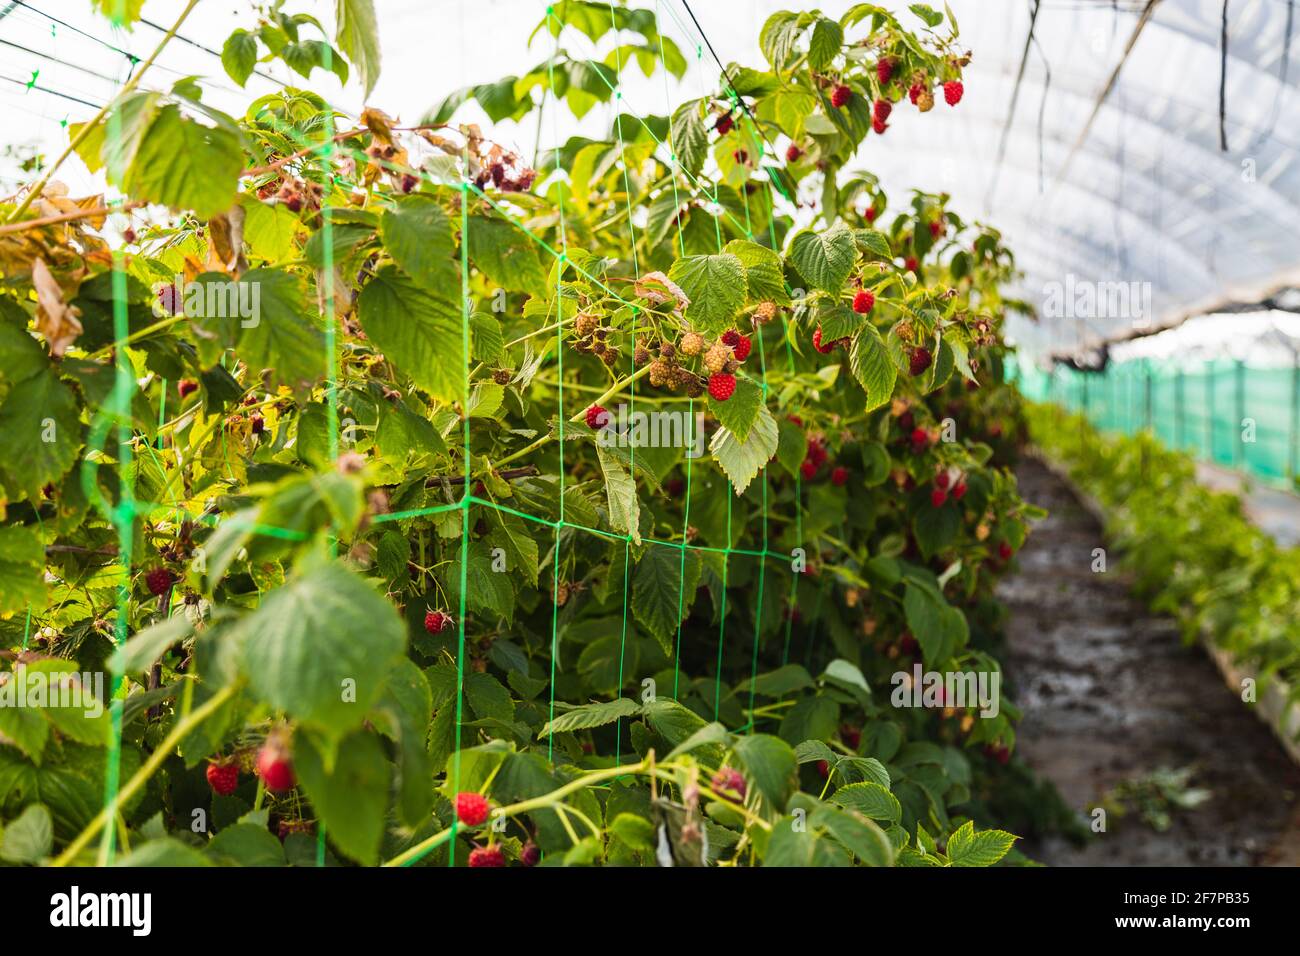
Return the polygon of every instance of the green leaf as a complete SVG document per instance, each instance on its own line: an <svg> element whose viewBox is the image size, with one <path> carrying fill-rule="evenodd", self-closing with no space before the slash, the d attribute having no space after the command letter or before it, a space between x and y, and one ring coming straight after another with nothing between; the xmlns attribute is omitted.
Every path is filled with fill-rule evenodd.
<svg viewBox="0 0 1300 956"><path fill-rule="evenodd" d="M404 372L435 398L450 403L460 400L467 370L463 347L458 280L453 288L425 289L390 264L382 267L360 294L358 307L361 323L376 346Z"/></svg>
<svg viewBox="0 0 1300 956"><path fill-rule="evenodd" d="M691 256L677 259L670 269L669 278L681 288L691 302L685 314L696 330L706 335L716 335L731 328L735 316L746 302L746 274L740 259L729 253Z"/></svg>
<svg viewBox="0 0 1300 956"><path fill-rule="evenodd" d="M497 509L489 509L489 523L493 526L487 538L489 545L494 548L501 547L505 552L508 573L518 577L530 588L536 587L539 570L539 549L537 541L530 535L522 519Z"/></svg>
<svg viewBox="0 0 1300 956"><path fill-rule="evenodd" d="M654 838L655 832L653 824L645 818L632 813L623 812L618 814L609 825L610 832L623 842L634 849L648 852L654 849L655 843Z"/></svg>
<svg viewBox="0 0 1300 956"><path fill-rule="evenodd" d="M589 704L575 707L545 724L538 733L537 738L541 739L555 733L562 733L602 726L612 723L622 718L641 713L641 706L634 701L626 698L618 698L612 701Z"/></svg>
<svg viewBox="0 0 1300 956"><path fill-rule="evenodd" d="M226 125L206 126L185 115L175 104L161 107L140 139L129 167L121 180L110 179L131 197L165 205L178 210L188 209L204 220L227 210L235 201L239 178L244 163L241 137L231 119Z"/></svg>
<svg viewBox="0 0 1300 956"><path fill-rule="evenodd" d="M513 617L515 599L510 573L494 571L492 557L486 541L471 541L465 553L466 563L466 594L467 606L472 610L509 620ZM458 553L455 559L449 567L448 577L445 585L452 604L459 602L461 557Z"/></svg>
<svg viewBox="0 0 1300 956"><path fill-rule="evenodd" d="M114 673L121 675L137 675L146 671L168 648L186 638L193 630L193 625L186 614L177 614L137 632L114 652L111 665Z"/></svg>
<svg viewBox="0 0 1300 956"><path fill-rule="evenodd" d="M394 207L385 211L380 219L380 233L386 249L401 268L417 283L434 292L459 284L459 272L454 258L455 246L450 223L445 212L430 196L414 195L399 198Z"/></svg>
<svg viewBox="0 0 1300 956"><path fill-rule="evenodd" d="M121 867L156 867L169 868L192 867L207 867L216 865L198 850L172 837L163 837L133 847L130 853L117 859L114 865Z"/></svg>
<svg viewBox="0 0 1300 956"><path fill-rule="evenodd" d="M129 28L140 19L144 0L92 0L94 6L103 16L108 18L115 26Z"/></svg>
<svg viewBox="0 0 1300 956"><path fill-rule="evenodd" d="M490 674L473 672L465 675L464 684L467 702L477 719L494 719L508 723L514 719L514 706L509 690Z"/></svg>
<svg viewBox="0 0 1300 956"><path fill-rule="evenodd" d="M910 583L905 586L904 609L908 626L921 646L924 662L929 666L947 659L965 645L968 631L966 620L962 612L937 598L927 590Z"/></svg>
<svg viewBox="0 0 1300 956"><path fill-rule="evenodd" d="M790 298L786 285L780 255L772 250L747 240L737 239L727 243L723 252L734 256L740 261L745 271L748 299L752 302L772 301L782 305L789 304Z"/></svg>
<svg viewBox="0 0 1300 956"><path fill-rule="evenodd" d="M789 797L797 788L797 774L798 764L794 751L786 741L768 734L752 734L735 738L734 752L770 807L779 809L784 807Z"/></svg>
<svg viewBox="0 0 1300 956"><path fill-rule="evenodd" d="M11 499L40 501L42 488L48 483L58 484L75 462L83 440L77 400L72 391L47 368L12 387L0 406L0 478ZM19 543L19 555L26 553Z"/></svg>
<svg viewBox="0 0 1300 956"><path fill-rule="evenodd" d="M400 755L400 777L398 789L398 812L407 825L418 826L432 809L434 797L433 780L434 773L426 743L432 717L432 695L428 679L412 661L403 658L388 676L383 697L375 707L374 725L398 744Z"/></svg>
<svg viewBox="0 0 1300 956"><path fill-rule="evenodd" d="M820 832L803 824L807 821L799 820L797 826L795 817L784 817L774 823L763 858L764 867L846 867L851 865L851 857L839 845L820 836Z"/></svg>
<svg viewBox="0 0 1300 956"><path fill-rule="evenodd" d="M828 740L834 737L838 727L839 713L839 705L831 698L826 696L803 697L786 711L780 725L779 733L782 739L793 744L809 740Z"/></svg>
<svg viewBox="0 0 1300 956"><path fill-rule="evenodd" d="M881 820L891 823L899 823L902 812L901 804L887 788L875 782L867 781L849 784L838 789L830 798L834 802L848 809L857 811L875 820Z"/></svg>
<svg viewBox="0 0 1300 956"><path fill-rule="evenodd" d="M602 447L597 446L597 455L605 480L610 524L614 531L632 536L633 542L639 545L642 541L639 532L640 510L635 481L619 462Z"/></svg>
<svg viewBox="0 0 1300 956"><path fill-rule="evenodd" d="M538 247L530 236L511 222L497 217L476 215L470 217L462 241L468 244L468 255L471 261L493 284L506 290L526 292L531 295L546 296L552 288L538 255Z"/></svg>
<svg viewBox="0 0 1300 956"><path fill-rule="evenodd" d="M296 718L337 734L359 725L383 689L384 677L405 649L406 628L395 609L372 585L339 563L322 561L265 596L259 609L235 625L236 638L242 641L244 668L255 695Z"/></svg>
<svg viewBox="0 0 1300 956"><path fill-rule="evenodd" d="M96 695L96 688L82 680L82 673L75 662L59 658L47 658L22 664L12 675L12 680L25 682L29 701L34 690L39 686L45 689L46 699L39 711L59 733L80 743L98 747L107 745L112 729L112 721L104 701Z"/></svg>
<svg viewBox="0 0 1300 956"><path fill-rule="evenodd" d="M936 11L927 4L916 3L909 6L909 9L916 15L925 22L928 27L933 28L939 26L943 20L943 14Z"/></svg>
<svg viewBox="0 0 1300 956"><path fill-rule="evenodd" d="M332 766L328 767L316 741L310 734L298 734L294 741L294 765L299 780L319 818L325 825L329 840L345 855L363 865L372 866L378 864L391 780L391 768L378 739L373 733L358 729L340 742Z"/></svg>
<svg viewBox="0 0 1300 956"><path fill-rule="evenodd" d="M814 287L836 295L840 292L852 269L856 258L856 247L852 233L842 222L838 222L825 232L804 230L796 234L791 241L789 256L799 274Z"/></svg>
<svg viewBox="0 0 1300 956"><path fill-rule="evenodd" d="M693 175L698 174L707 155L708 149L708 133L702 113L702 101L697 99L685 102L673 112L670 125L670 145L680 168Z"/></svg>
<svg viewBox="0 0 1300 956"><path fill-rule="evenodd" d="M709 396L709 408L721 424L725 427L742 443L746 440L754 423L758 420L763 404L764 393L762 387L751 379L737 376L735 393L726 401L718 401Z"/></svg>
<svg viewBox="0 0 1300 956"><path fill-rule="evenodd" d="M37 527L12 525L0 527L0 615L20 611L29 606L44 607L46 590L44 579L45 555L41 536Z"/></svg>
<svg viewBox="0 0 1300 956"><path fill-rule="evenodd" d="M235 289L240 302L254 303L253 316L239 320L238 349L240 359L254 371L271 370L271 381L286 385L300 394L325 377L327 360L324 332L306 315L305 294L301 278L282 269L259 268L247 271L241 276ZM226 277L207 273L194 284L231 282ZM200 319L219 319L223 316L206 317L200 312ZM205 290L205 306L209 300Z"/></svg>
<svg viewBox="0 0 1300 956"><path fill-rule="evenodd" d="M871 820L862 818L829 805L822 805L811 814L809 822L816 827L823 827L840 843L844 846L862 863L869 866L887 867L893 865L894 857L893 845L882 829Z"/></svg>
<svg viewBox="0 0 1300 956"><path fill-rule="evenodd" d="M777 450L778 442L778 428L775 420L765 405L760 405L758 416L745 440L741 441L726 427L720 428L713 436L710 445L712 455L729 479L738 496L743 493L760 470L765 467Z"/></svg>
<svg viewBox="0 0 1300 956"><path fill-rule="evenodd" d="M649 544L637 563L633 576L632 608L636 620L649 631L667 655L672 656L676 630L692 606L701 575L701 563L698 553L662 544Z"/></svg>
<svg viewBox="0 0 1300 956"><path fill-rule="evenodd" d="M256 66L258 51L258 46L255 35L243 29L237 29L228 37L223 46L221 54L221 61L227 73L239 86L243 87Z"/></svg>
<svg viewBox="0 0 1300 956"><path fill-rule="evenodd" d="M51 725L45 718L40 709L28 707L0 706L0 742L16 747L34 763L40 765L43 751L49 737Z"/></svg>
<svg viewBox="0 0 1300 956"><path fill-rule="evenodd" d="M215 835L204 851L216 861L223 864L256 867L278 867L287 865L284 848L278 839L263 826L244 822L225 827Z"/></svg>
<svg viewBox="0 0 1300 956"><path fill-rule="evenodd" d="M19 817L6 825L0 843L0 859L16 864L38 864L50 855L53 841L53 830L50 812L43 804L34 803L27 806Z"/></svg>
<svg viewBox="0 0 1300 956"><path fill-rule="evenodd" d="M891 399L897 378L897 369L886 345L873 325L865 324L854 338L850 354L850 366L854 375L866 394L866 410L870 411L886 403Z"/></svg>
<svg viewBox="0 0 1300 956"><path fill-rule="evenodd" d="M987 830L976 832L973 821L968 821L950 836L946 848L949 865L963 867L986 867L993 866L1009 852L1017 837L1003 830Z"/></svg>
<svg viewBox="0 0 1300 956"><path fill-rule="evenodd" d="M809 42L808 61L810 67L815 70L825 69L839 53L843 42L843 30L838 22L825 18L819 18L814 24Z"/></svg>
<svg viewBox="0 0 1300 956"><path fill-rule="evenodd" d="M335 41L339 48L348 58L361 75L365 96L369 97L381 73L381 53L379 43L379 31L372 0L337 0L335 11L336 28Z"/></svg>

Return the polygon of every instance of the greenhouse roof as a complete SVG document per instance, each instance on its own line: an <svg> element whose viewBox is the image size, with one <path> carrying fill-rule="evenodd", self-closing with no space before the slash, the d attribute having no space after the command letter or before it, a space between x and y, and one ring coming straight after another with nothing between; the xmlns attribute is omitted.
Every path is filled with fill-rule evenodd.
<svg viewBox="0 0 1300 956"><path fill-rule="evenodd" d="M1300 99L1294 95L1300 67L1290 62L1295 0L949 0L973 59L966 71L967 96L957 110L939 104L942 122L909 122L908 108L895 115L886 138L869 137L858 165L877 174L895 206L914 188L950 192L956 212L1002 229L1025 274L1016 291L1040 314L1039 322L1015 321L1012 337L1031 352L1070 351L1080 344L1133 336L1199 314L1262 301L1280 289L1300 285L1300 163ZM368 101L354 82L345 87L317 72L310 85L356 113L367 101L408 119L417 118L453 89L525 70L545 58L552 42L544 31L528 39L545 12L544 0L484 0L471 4L389 0L379 17L385 71ZM83 5L2 0L0 118L46 149L65 140L60 123L88 117L126 75L125 52L143 55L159 37L148 24L117 32ZM657 0L661 28L686 54L691 67L679 84L626 70L623 105L641 115L665 112L665 104L716 89L718 70L708 47L725 63L762 63L752 27L776 10L800 6L785 0L726 2ZM237 91L209 51L239 22L230 9L207 4L197 9L185 31L194 43L171 46L152 82L165 85L194 72L214 78L211 102L233 111L276 86L266 77L298 82L278 63ZM495 136L529 154L574 134L606 135L614 107L602 104L580 121L496 123ZM143 15L155 23L170 23L180 5L174 0L147 0ZM1092 286L1091 307L1055 307L1054 292ZM840 15L851 3L823 2L825 13ZM1134 295L1115 309L1115 283ZM457 117L486 120L471 103Z"/></svg>

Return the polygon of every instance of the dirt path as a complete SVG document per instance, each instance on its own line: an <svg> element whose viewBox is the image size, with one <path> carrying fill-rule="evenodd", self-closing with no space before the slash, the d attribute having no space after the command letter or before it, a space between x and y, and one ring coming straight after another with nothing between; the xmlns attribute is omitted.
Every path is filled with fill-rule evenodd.
<svg viewBox="0 0 1300 956"><path fill-rule="evenodd" d="M1075 499L1069 487L1039 463L1027 459L1018 472L1024 498L1049 510L1019 557L1019 572L1003 584L1000 594L1010 607L1008 672L1012 697L1025 713L1018 735L1019 752L1029 765L1055 783L1066 803L1082 812L1123 782L1141 780L1161 769L1195 768L1186 787L1208 789L1210 797L1194 809L1172 809L1169 830L1159 833L1133 812L1108 815L1107 830L1081 849L1054 837L1024 848L1030 856L1052 865L1221 865L1300 864L1300 772L1261 722L1228 689L1202 649L1184 646L1173 622L1150 613L1132 597L1118 572L1093 573L1092 550L1103 545L1100 528Z"/></svg>

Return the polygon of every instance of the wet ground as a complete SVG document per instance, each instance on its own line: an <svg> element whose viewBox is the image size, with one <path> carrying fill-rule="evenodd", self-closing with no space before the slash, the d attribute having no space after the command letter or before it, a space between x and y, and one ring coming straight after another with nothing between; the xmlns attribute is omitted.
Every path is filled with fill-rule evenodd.
<svg viewBox="0 0 1300 956"><path fill-rule="evenodd" d="M1029 856L1051 865L1300 865L1300 772L1265 725L1231 692L1202 647L1184 645L1174 622L1151 613L1131 595L1121 573L1093 573L1093 549L1103 545L1100 527L1062 480L1037 461L1026 460L1018 471L1023 497L1049 511L1019 555L1019 572L1002 584L1001 595L1010 607L1007 672L1023 714L1017 750L1030 766L1055 784L1068 805L1083 814L1102 801L1111 807L1105 829L1081 849L1055 836L1022 847ZM1186 780L1170 782L1163 791L1152 785L1161 773L1191 768ZM1209 795L1194 808L1178 808L1178 801L1201 790ZM1160 833L1143 815L1155 822L1167 815L1168 829ZM1117 789L1146 795L1117 798Z"/></svg>

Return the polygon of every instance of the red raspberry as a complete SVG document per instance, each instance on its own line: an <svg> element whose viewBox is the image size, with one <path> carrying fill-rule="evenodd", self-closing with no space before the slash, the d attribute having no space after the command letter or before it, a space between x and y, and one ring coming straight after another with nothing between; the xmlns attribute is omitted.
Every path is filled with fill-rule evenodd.
<svg viewBox="0 0 1300 956"><path fill-rule="evenodd" d="M795 144L791 144L787 149L786 154L785 153L787 163L793 163L799 160L802 155L802 151L799 146Z"/></svg>
<svg viewBox="0 0 1300 956"><path fill-rule="evenodd" d="M709 377L708 388L710 397L719 402L728 400L734 394L736 387L736 376L726 373L715 373Z"/></svg>
<svg viewBox="0 0 1300 956"><path fill-rule="evenodd" d="M832 93L831 100L832 106L838 109L842 108L847 105L851 98L852 94L851 88L846 85L840 84L835 87Z"/></svg>
<svg viewBox="0 0 1300 956"><path fill-rule="evenodd" d="M476 827L484 823L489 818L490 806L488 799L479 793L469 792L460 792L455 799L455 808L458 819L467 826Z"/></svg>
<svg viewBox="0 0 1300 956"><path fill-rule="evenodd" d="M883 120L877 119L872 119L872 130L878 135L882 135L886 132L888 125Z"/></svg>
<svg viewBox="0 0 1300 956"><path fill-rule="evenodd" d="M878 121L883 124L889 117L892 111L892 103L884 99L876 99L873 105L873 119Z"/></svg>
<svg viewBox="0 0 1300 956"><path fill-rule="evenodd" d="M1008 763L1010 755L1010 749L1000 743L998 744L986 744L983 750L985 755L1003 765Z"/></svg>
<svg viewBox="0 0 1300 956"><path fill-rule="evenodd" d="M925 91L926 87L923 82L918 82L910 86L908 92L909 99L912 104L916 105L921 94Z"/></svg>
<svg viewBox="0 0 1300 956"><path fill-rule="evenodd" d="M504 867L506 864L503 849L498 845L476 848L471 851L468 861L468 866L472 868L491 867Z"/></svg>
<svg viewBox="0 0 1300 956"><path fill-rule="evenodd" d="M410 173L403 175L400 184L400 189L405 195L410 193L418 186L418 180L416 176Z"/></svg>
<svg viewBox="0 0 1300 956"><path fill-rule="evenodd" d="M746 151L742 149L738 149L733 152L733 160L739 165L745 165L748 161L748 156Z"/></svg>
<svg viewBox="0 0 1300 956"><path fill-rule="evenodd" d="M737 361L744 362L752 351L752 342L750 338L745 336L738 336L738 342L732 347Z"/></svg>
<svg viewBox="0 0 1300 956"><path fill-rule="evenodd" d="M220 795L230 795L237 789L239 772L238 765L233 762L226 763L210 762L206 769L206 778L213 791Z"/></svg>
<svg viewBox="0 0 1300 956"><path fill-rule="evenodd" d="M961 101L964 91L963 84L959 81L948 81L943 84L944 96L948 105L953 106L957 105Z"/></svg>
<svg viewBox="0 0 1300 956"><path fill-rule="evenodd" d="M804 461L801 466L801 474L804 480L810 480L814 478L818 469L818 465L810 459Z"/></svg>
<svg viewBox="0 0 1300 956"><path fill-rule="evenodd" d="M296 782L291 763L280 746L267 743L262 747L257 756L256 767L258 775L262 777L267 790L278 793L292 789Z"/></svg>
<svg viewBox="0 0 1300 956"><path fill-rule="evenodd" d="M525 843L520 852L520 862L523 866L528 867L534 866L540 861L541 855L540 850L536 845L530 841Z"/></svg>
<svg viewBox="0 0 1300 956"><path fill-rule="evenodd" d="M807 444L806 455L806 459L812 461L819 467L826 462L828 455L826 448L822 441L816 438L810 438Z"/></svg>
<svg viewBox="0 0 1300 956"><path fill-rule="evenodd" d="M828 354L835 348L837 343L833 341L829 342L823 343L821 330L819 326L814 332L813 337L813 343L815 350L822 354Z"/></svg>
<svg viewBox="0 0 1300 956"><path fill-rule="evenodd" d="M946 503L948 496L948 492L941 488L935 488L931 494L932 505L937 508L942 506Z"/></svg>
<svg viewBox="0 0 1300 956"><path fill-rule="evenodd" d="M265 429L264 417L255 415L250 420L252 433L259 435L263 433Z"/></svg>
<svg viewBox="0 0 1300 956"><path fill-rule="evenodd" d="M675 476L666 481L663 487L670 497L675 499L681 498L687 488L685 482L681 477Z"/></svg>
<svg viewBox="0 0 1300 956"><path fill-rule="evenodd" d="M853 311L860 314L865 314L870 313L874 306L875 300L874 294L870 290L862 289L855 294L852 305Z"/></svg>
<svg viewBox="0 0 1300 956"><path fill-rule="evenodd" d="M820 760L817 764L817 773L824 779L829 777L830 769L828 761L824 760Z"/></svg>
<svg viewBox="0 0 1300 956"><path fill-rule="evenodd" d="M727 135L734 127L734 122L730 112L719 117L715 123L715 129L720 136Z"/></svg>
<svg viewBox="0 0 1300 956"><path fill-rule="evenodd" d="M747 785L744 777L739 771L733 768L723 768L714 774L711 780L711 786L714 791L731 794L743 801L747 792Z"/></svg>
<svg viewBox="0 0 1300 956"><path fill-rule="evenodd" d="M1008 542L1003 541L998 544L998 554L1002 561L1006 561L1010 559L1013 553L1012 549Z"/></svg>
<svg viewBox="0 0 1300 956"><path fill-rule="evenodd" d="M913 635L908 631L903 631L898 638L898 645L901 652L907 654L915 654L919 649L919 643Z"/></svg>
<svg viewBox="0 0 1300 956"><path fill-rule="evenodd" d="M913 414L910 410L904 412L899 416L898 421L899 427L904 431L910 431L914 426L914 418Z"/></svg>
<svg viewBox="0 0 1300 956"><path fill-rule="evenodd" d="M919 266L918 260L912 256L905 257L904 265L906 270L913 272L916 272Z"/></svg>
<svg viewBox="0 0 1300 956"><path fill-rule="evenodd" d="M840 735L842 740L849 748L856 751L861 741L861 733L860 729L848 724L843 724L840 729Z"/></svg>
<svg viewBox="0 0 1300 956"><path fill-rule="evenodd" d="M892 57L884 57L877 61L876 66L876 71L879 84L883 87L889 83L893 74L895 62Z"/></svg>
<svg viewBox="0 0 1300 956"><path fill-rule="evenodd" d="M433 610L426 613L424 621L424 626L427 633L434 634L439 634L452 624L452 617L441 610Z"/></svg>
<svg viewBox="0 0 1300 956"><path fill-rule="evenodd" d="M137 240L137 236L133 228L127 227L123 233L123 239L126 244L134 244Z"/></svg>
<svg viewBox="0 0 1300 956"><path fill-rule="evenodd" d="M181 290L176 285L172 284L161 287L157 293L157 300L162 310L172 316L179 315L183 310L183 302Z"/></svg>
<svg viewBox="0 0 1300 956"><path fill-rule="evenodd" d="M952 487L952 496L955 501L959 501L963 498L967 491L967 485L963 482L959 481Z"/></svg>
<svg viewBox="0 0 1300 956"><path fill-rule="evenodd" d="M878 214L874 207L870 207L864 212L864 216L868 222L874 222Z"/></svg>
<svg viewBox="0 0 1300 956"><path fill-rule="evenodd" d="M788 420L793 424L799 426L803 426L803 421L801 417L797 415L789 415Z"/></svg>
<svg viewBox="0 0 1300 956"><path fill-rule="evenodd" d="M918 449L922 449L928 446L929 442L929 435L924 428L917 427L912 432L910 437L912 445Z"/></svg>
<svg viewBox="0 0 1300 956"><path fill-rule="evenodd" d="M932 360L932 356L928 349L921 347L917 347L910 352L909 361L909 372L913 377L918 376L925 372L930 367Z"/></svg>
<svg viewBox="0 0 1300 956"><path fill-rule="evenodd" d="M609 419L609 414L607 410L601 406L597 405L593 405L587 409L585 416L586 424L593 429L599 429L608 423Z"/></svg>
<svg viewBox="0 0 1300 956"><path fill-rule="evenodd" d="M160 597L170 589L174 581L173 575L168 569L159 567L151 570L145 575L145 584L152 595Z"/></svg>
<svg viewBox="0 0 1300 956"><path fill-rule="evenodd" d="M936 220L929 223L928 226L932 239L937 239L943 234L944 228L943 220Z"/></svg>
<svg viewBox="0 0 1300 956"><path fill-rule="evenodd" d="M849 475L848 469L842 466L838 466L832 470L831 478L832 485L841 486L847 482Z"/></svg>
<svg viewBox="0 0 1300 956"><path fill-rule="evenodd" d="M177 382L178 395L182 400L194 392L199 388L198 383L191 380L183 379Z"/></svg>
<svg viewBox="0 0 1300 956"><path fill-rule="evenodd" d="M948 472L942 471L936 475L934 482L935 486L941 489L948 489L950 482L950 478Z"/></svg>

